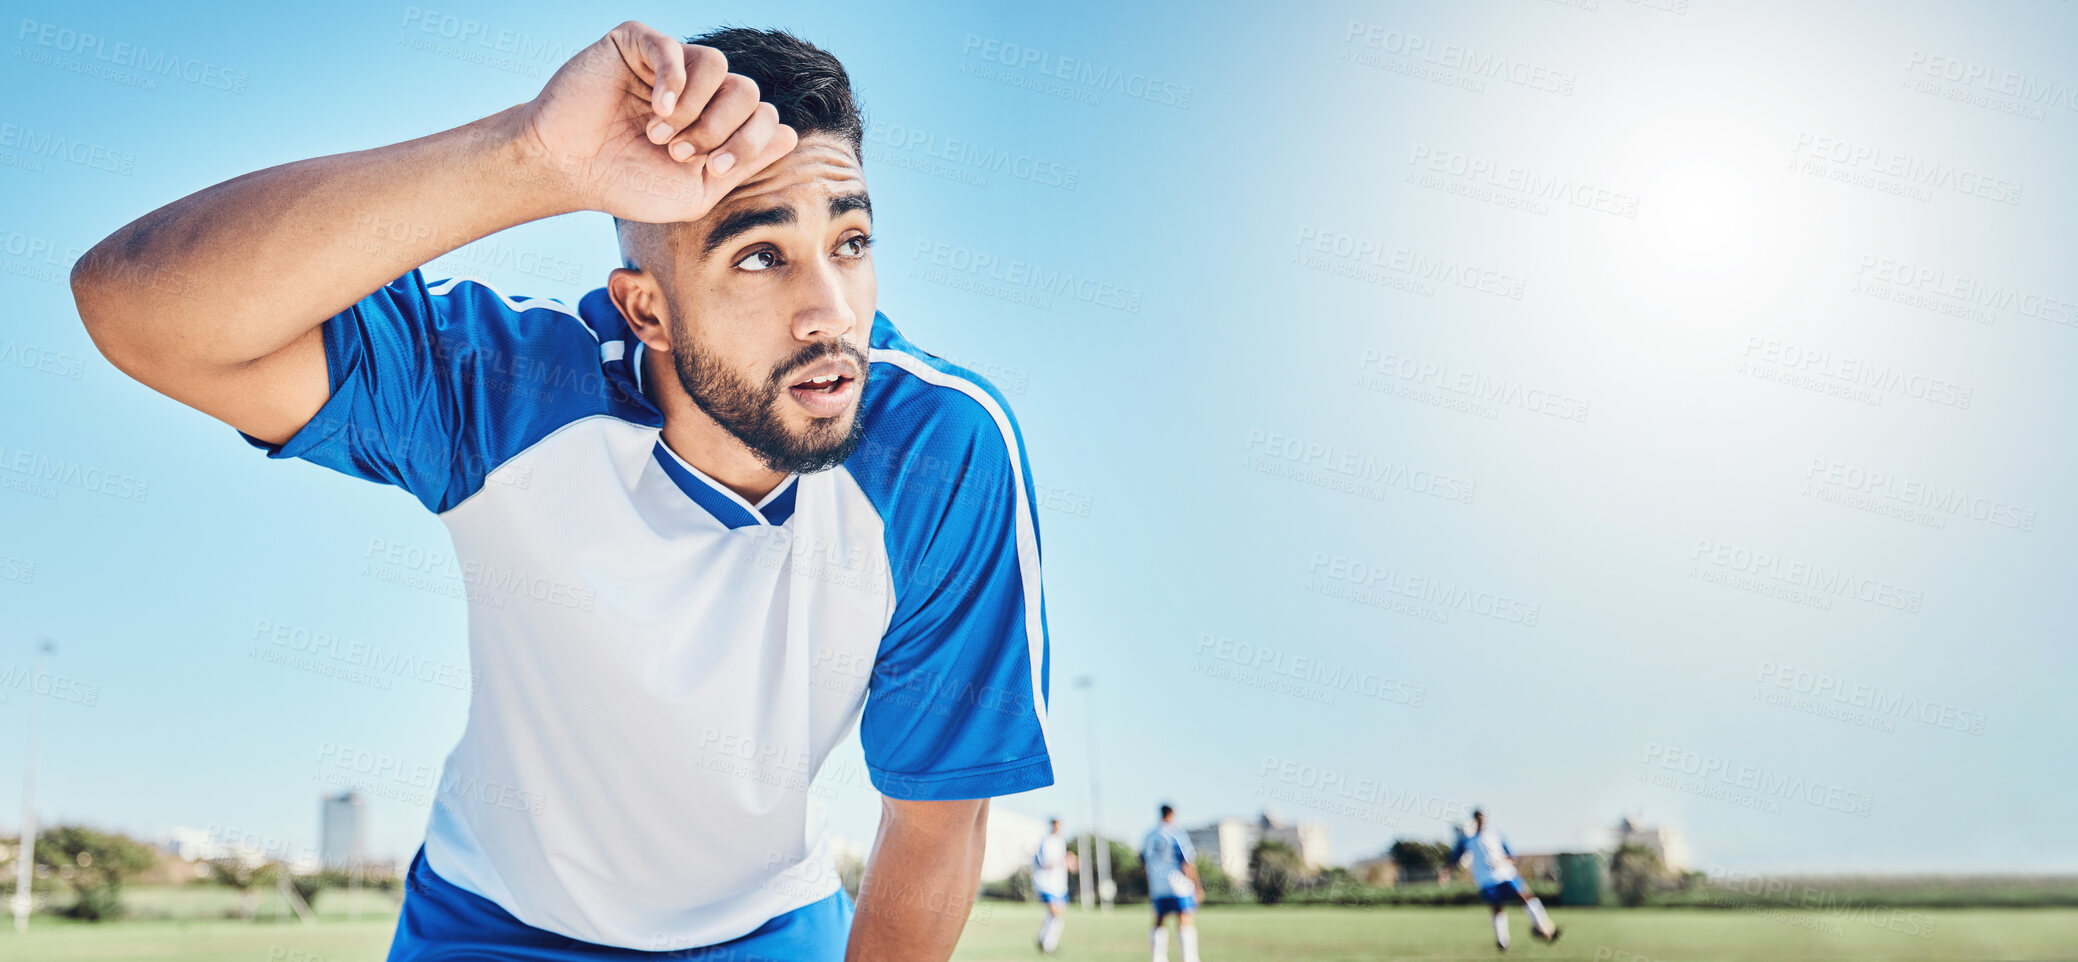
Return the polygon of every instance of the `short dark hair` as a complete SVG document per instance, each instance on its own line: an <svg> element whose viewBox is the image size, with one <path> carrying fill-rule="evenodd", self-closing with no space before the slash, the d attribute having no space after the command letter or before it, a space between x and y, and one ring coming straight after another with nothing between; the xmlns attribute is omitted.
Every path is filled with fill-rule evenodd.
<svg viewBox="0 0 2078 962"><path fill-rule="evenodd" d="M727 58L729 72L745 76L757 84L760 100L776 107L779 122L791 126L802 139L816 133L833 134L848 145L863 168L863 135L865 125L845 68L834 55L785 30L724 26L699 36L685 38L684 43L713 47ZM616 234L624 221L616 217Z"/></svg>
<svg viewBox="0 0 2078 962"><path fill-rule="evenodd" d="M1168 804L1162 804L1159 808L1160 816L1165 819L1173 815L1174 811L1173 807Z"/></svg>
<svg viewBox="0 0 2078 962"><path fill-rule="evenodd" d="M834 134L847 143L861 160L864 123L845 68L834 55L784 30L740 27L722 27L684 42L716 49L727 57L729 71L749 78L757 84L762 101L775 105L780 123L789 125L803 138L815 133Z"/></svg>

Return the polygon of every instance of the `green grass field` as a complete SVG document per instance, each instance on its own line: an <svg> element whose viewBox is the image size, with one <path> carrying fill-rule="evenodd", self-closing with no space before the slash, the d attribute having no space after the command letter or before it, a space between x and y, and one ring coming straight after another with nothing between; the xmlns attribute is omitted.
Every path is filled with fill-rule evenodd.
<svg viewBox="0 0 2078 962"><path fill-rule="evenodd" d="M1715 960L1996 960L2078 958L2078 909L1921 910L1932 936L1915 936L1824 913L1759 914L1720 910L1559 910L1554 913L1567 932L1556 947L1530 941L1520 912L1513 913L1516 945L1510 957L1534 960L1598 960L1602 962L1711 962ZM357 962L382 959L394 922L386 918L351 922L328 915L317 925L223 921L137 921L95 926L38 919L26 938L0 929L0 959L51 962L226 962ZM1200 917L1201 953L1206 962L1494 959L1483 908L1267 908L1217 907ZM1093 917L1072 911L1058 959L1138 962L1147 958L1144 912L1136 905ZM1038 918L1038 907L984 902L954 956L964 962L1037 959L1031 940Z"/></svg>

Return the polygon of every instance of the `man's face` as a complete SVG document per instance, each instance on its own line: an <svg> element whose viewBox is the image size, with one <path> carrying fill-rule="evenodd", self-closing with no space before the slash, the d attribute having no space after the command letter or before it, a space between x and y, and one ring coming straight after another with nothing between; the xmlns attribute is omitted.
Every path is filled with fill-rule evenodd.
<svg viewBox="0 0 2078 962"><path fill-rule="evenodd" d="M815 135L733 191L700 221L680 226L668 249L673 265L664 275L673 321L673 361L681 385L701 409L778 472L811 472L840 464L858 444L864 426L857 412L869 365L865 352L876 307L877 287L870 251L871 217L862 171L849 146L833 136Z"/></svg>

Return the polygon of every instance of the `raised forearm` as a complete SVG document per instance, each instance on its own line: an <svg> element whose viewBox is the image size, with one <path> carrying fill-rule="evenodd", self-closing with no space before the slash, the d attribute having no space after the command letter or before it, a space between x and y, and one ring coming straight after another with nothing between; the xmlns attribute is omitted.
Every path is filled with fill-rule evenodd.
<svg viewBox="0 0 2078 962"><path fill-rule="evenodd" d="M468 125L390 146L290 163L245 175L187 196L139 218L96 245L74 266L73 285L82 318L102 351L120 364L230 368L273 353L379 286L451 249L501 229L576 208L541 156L529 148L516 107Z"/></svg>
<svg viewBox="0 0 2078 962"><path fill-rule="evenodd" d="M848 962L877 962L883 960L930 962L949 958L961 934L978 889L986 833L988 802L983 800L947 802L905 802L887 799L872 857L864 875L846 957Z"/></svg>

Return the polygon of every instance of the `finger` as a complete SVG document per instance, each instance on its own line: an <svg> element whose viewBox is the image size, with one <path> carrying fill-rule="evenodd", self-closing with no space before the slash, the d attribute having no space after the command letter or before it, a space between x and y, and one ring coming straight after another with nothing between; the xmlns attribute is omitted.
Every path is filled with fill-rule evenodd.
<svg viewBox="0 0 2078 962"><path fill-rule="evenodd" d="M709 152L720 145L752 116L759 103L758 85L749 78L739 74L727 74L695 121L674 138L670 147L671 157L683 161L697 154Z"/></svg>
<svg viewBox="0 0 2078 962"><path fill-rule="evenodd" d="M651 101L652 111L660 118L669 118L683 92L688 77L681 44L660 32L645 26L641 38L640 52L654 74Z"/></svg>
<svg viewBox="0 0 2078 962"><path fill-rule="evenodd" d="M607 38L618 50L627 67L641 80L651 86L650 99L652 111L660 117L668 116L682 94L686 79L685 61L678 42L647 24L630 20L610 31Z"/></svg>
<svg viewBox="0 0 2078 962"><path fill-rule="evenodd" d="M667 112L658 110L657 118L649 123L647 133L652 143L667 144L672 137L694 123L707 106L728 75L726 56L712 47L673 43L674 55L678 58L684 73L682 88L672 100L672 108Z"/></svg>
<svg viewBox="0 0 2078 962"><path fill-rule="evenodd" d="M719 146L712 151L707 163L708 169L717 175L727 174L738 162L757 157L764 151L780 126L776 108L770 103L758 103L750 117ZM746 169L741 176L747 177L752 171Z"/></svg>
<svg viewBox="0 0 2078 962"><path fill-rule="evenodd" d="M708 171L716 176L732 175L740 183L789 153L798 145L798 136L792 127L778 122L776 108L767 103L761 103L751 119L711 155L708 161Z"/></svg>

